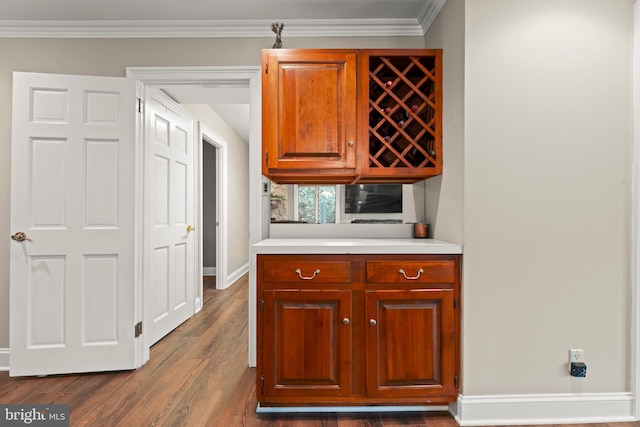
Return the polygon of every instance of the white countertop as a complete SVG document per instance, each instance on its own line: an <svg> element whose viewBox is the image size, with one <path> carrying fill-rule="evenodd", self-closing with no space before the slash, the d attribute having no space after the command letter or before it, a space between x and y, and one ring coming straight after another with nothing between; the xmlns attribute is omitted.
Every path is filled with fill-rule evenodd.
<svg viewBox="0 0 640 427"><path fill-rule="evenodd" d="M425 239L403 238L399 239L387 238L370 239L364 238L270 238L257 243L251 247L252 254L462 254L462 247L456 244L432 239Z"/></svg>

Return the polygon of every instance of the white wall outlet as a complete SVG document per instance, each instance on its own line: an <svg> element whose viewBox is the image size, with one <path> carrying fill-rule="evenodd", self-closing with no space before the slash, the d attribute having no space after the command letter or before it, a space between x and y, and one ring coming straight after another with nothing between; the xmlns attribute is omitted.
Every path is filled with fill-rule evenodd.
<svg viewBox="0 0 640 427"><path fill-rule="evenodd" d="M570 355L569 362L584 362L584 350L582 349L570 349L569 351Z"/></svg>

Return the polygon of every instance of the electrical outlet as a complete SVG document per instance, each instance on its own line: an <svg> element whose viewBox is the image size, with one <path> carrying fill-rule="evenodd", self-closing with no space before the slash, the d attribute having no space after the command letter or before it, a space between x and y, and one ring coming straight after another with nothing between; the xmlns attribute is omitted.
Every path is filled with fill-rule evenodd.
<svg viewBox="0 0 640 427"><path fill-rule="evenodd" d="M580 362L584 363L584 350L582 349L570 349L569 351L570 355L569 360L570 363L580 363Z"/></svg>

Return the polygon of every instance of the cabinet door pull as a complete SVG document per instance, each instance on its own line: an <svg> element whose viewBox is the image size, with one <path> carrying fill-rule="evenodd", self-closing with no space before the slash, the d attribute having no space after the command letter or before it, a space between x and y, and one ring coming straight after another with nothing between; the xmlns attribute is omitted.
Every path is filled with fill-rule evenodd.
<svg viewBox="0 0 640 427"><path fill-rule="evenodd" d="M317 274L321 273L320 272L320 269L317 269L314 271L312 276L302 276L301 269L296 269L295 271L301 279L306 280L311 280L315 278Z"/></svg>
<svg viewBox="0 0 640 427"><path fill-rule="evenodd" d="M421 268L417 271L417 275L415 276L407 276L404 270L403 269L399 269L397 273L402 274L405 279L410 280L415 280L419 279L422 273L424 272L422 268Z"/></svg>
<svg viewBox="0 0 640 427"><path fill-rule="evenodd" d="M344 319L343 317L342 323L345 325L349 325L350 321L350 319L346 317Z"/></svg>
<svg viewBox="0 0 640 427"><path fill-rule="evenodd" d="M371 327L372 326L376 326L377 324L376 320L374 319L370 319L369 323Z"/></svg>

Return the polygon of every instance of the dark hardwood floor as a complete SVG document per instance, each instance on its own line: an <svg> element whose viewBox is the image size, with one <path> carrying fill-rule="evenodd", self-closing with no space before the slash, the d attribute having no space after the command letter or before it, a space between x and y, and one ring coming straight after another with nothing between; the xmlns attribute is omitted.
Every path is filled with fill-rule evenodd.
<svg viewBox="0 0 640 427"><path fill-rule="evenodd" d="M121 426L143 427L148 426L209 426L216 427L261 426L371 427L408 426L457 427L456 423L448 413L390 414L326 414L256 415L255 370L247 367L247 306L248 280L246 275L225 291L215 290L215 282L205 279L204 309L152 347L149 362L138 370L124 372L55 376L40 378L10 378L7 372L0 372L0 403L47 404L62 403L70 405L70 426L110 427ZM610 424L616 427L640 427L640 423Z"/></svg>

